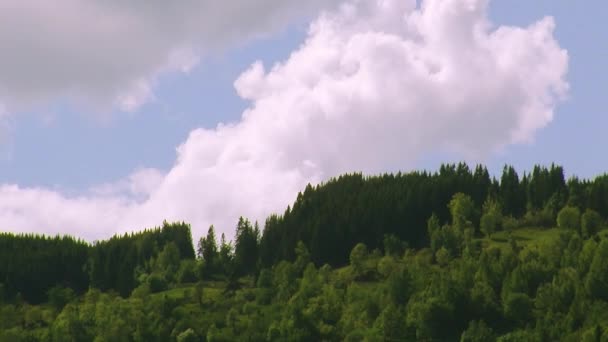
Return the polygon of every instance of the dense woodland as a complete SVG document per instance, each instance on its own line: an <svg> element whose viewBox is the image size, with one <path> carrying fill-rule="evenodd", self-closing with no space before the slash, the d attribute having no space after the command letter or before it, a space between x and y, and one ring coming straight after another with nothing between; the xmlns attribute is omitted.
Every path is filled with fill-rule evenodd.
<svg viewBox="0 0 608 342"><path fill-rule="evenodd" d="M500 179L493 179L483 165L471 170L466 164L443 165L438 172L412 172L369 177L358 174L345 175L316 186L308 186L282 215L271 215L261 226L242 217L237 221L234 242L216 236L213 225L204 237L194 243L187 223L164 223L161 227L90 244L72 237L0 234L0 341L476 341L608 341L608 232L605 228L608 215L608 175L589 180L566 179L561 166L537 167L521 176L511 167L505 167Z"/></svg>

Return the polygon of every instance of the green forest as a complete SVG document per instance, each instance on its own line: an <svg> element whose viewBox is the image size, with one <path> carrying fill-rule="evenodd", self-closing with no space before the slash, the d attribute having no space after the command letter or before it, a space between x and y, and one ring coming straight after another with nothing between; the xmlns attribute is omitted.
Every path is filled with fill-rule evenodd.
<svg viewBox="0 0 608 342"><path fill-rule="evenodd" d="M608 341L608 174L589 179L566 178L562 166L535 166L531 171L519 175L513 167L505 166L499 179L492 177L484 165L444 164L439 170L366 176L358 173L343 175L316 186L308 185L283 213L272 215L259 224L243 217L236 221L234 239L229 241L211 226L199 241L193 241L190 226L184 222L163 222L160 227L90 243L74 237L0 233L0 341L463 341Z"/></svg>

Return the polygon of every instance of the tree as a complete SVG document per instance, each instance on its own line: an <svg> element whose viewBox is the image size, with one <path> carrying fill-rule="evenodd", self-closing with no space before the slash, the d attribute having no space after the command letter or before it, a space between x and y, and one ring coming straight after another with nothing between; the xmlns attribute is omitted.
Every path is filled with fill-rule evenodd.
<svg viewBox="0 0 608 342"><path fill-rule="evenodd" d="M197 281L198 279L196 267L196 260L182 260L180 266L177 277L178 283L192 283Z"/></svg>
<svg viewBox="0 0 608 342"><path fill-rule="evenodd" d="M426 341L431 341L436 340L441 341L450 340L446 338L451 333L450 328L450 324L454 322L453 310L453 306L441 298L435 297L426 298L420 297L411 299L407 306L407 314L406 319L408 323L412 325L416 331L417 340Z"/></svg>
<svg viewBox="0 0 608 342"><path fill-rule="evenodd" d="M206 272L211 274L216 271L216 265L218 261L218 248L214 228L212 224L208 230L206 237L202 237L199 241L198 250L199 257L203 259L205 263Z"/></svg>
<svg viewBox="0 0 608 342"><path fill-rule="evenodd" d="M591 209L587 209L582 216L581 221L581 225L582 233L584 237L589 237L595 235L599 230L602 224L602 219L600 215L595 211Z"/></svg>
<svg viewBox="0 0 608 342"><path fill-rule="evenodd" d="M67 288L59 286L55 286L48 291L49 302L56 310L61 311L64 307L66 305L70 302L75 298L75 293L71 288Z"/></svg>
<svg viewBox="0 0 608 342"><path fill-rule="evenodd" d="M472 222L473 216L475 212L475 206L473 201L470 196L466 195L462 193L456 193L452 198L448 205L449 210L452 218L452 225L456 228L462 231L466 228L472 226Z"/></svg>
<svg viewBox="0 0 608 342"><path fill-rule="evenodd" d="M470 321L468 328L461 334L460 342L483 342L494 341L496 338L492 329L486 325L486 323L482 320L480 321Z"/></svg>
<svg viewBox="0 0 608 342"><path fill-rule="evenodd" d="M169 242L171 243L166 244L156 260L156 267L157 271L165 275L166 279L170 281L174 281L180 266L180 254L179 250L177 246L174 242Z"/></svg>
<svg viewBox="0 0 608 342"><path fill-rule="evenodd" d="M294 266L298 274L302 274L307 265L309 264L311 260L309 251L308 250L305 245L302 241L299 241L296 246L295 252L296 258L295 263L294 261Z"/></svg>
<svg viewBox="0 0 608 342"><path fill-rule="evenodd" d="M241 217L238 222L235 237L235 250L234 254L235 268L236 275L242 275L251 274L255 272L257 266L259 237L259 229L256 222L256 228L254 228L248 220Z"/></svg>
<svg viewBox="0 0 608 342"><path fill-rule="evenodd" d="M367 255L367 249L366 245L362 243L358 243L352 250L350 254L350 262L351 268L355 277L359 277L363 275L364 271L364 262Z"/></svg>
<svg viewBox="0 0 608 342"><path fill-rule="evenodd" d="M167 290L168 286L166 279L164 275L157 272L155 272L150 275L147 279L151 294L152 293L157 293L162 291Z"/></svg>
<svg viewBox="0 0 608 342"><path fill-rule="evenodd" d="M608 240L602 240L597 247L588 273L585 285L587 290L592 297L608 301Z"/></svg>
<svg viewBox="0 0 608 342"><path fill-rule="evenodd" d="M532 313L533 303L529 296L523 293L510 293L506 298L503 304L505 317L515 322L520 323L524 323L530 320Z"/></svg>
<svg viewBox="0 0 608 342"><path fill-rule="evenodd" d="M378 318L379 327L381 332L381 336L384 341L398 341L402 339L405 334L405 317L401 309L395 305L389 304L381 313Z"/></svg>
<svg viewBox="0 0 608 342"><path fill-rule="evenodd" d="M441 228L439 220L436 214L433 213L429 219L427 221L427 230L428 237L432 242L433 237Z"/></svg>
<svg viewBox="0 0 608 342"><path fill-rule="evenodd" d="M446 248L442 246L436 253L435 256L437 263L442 266L446 266L449 263L450 259L450 253Z"/></svg>
<svg viewBox="0 0 608 342"><path fill-rule="evenodd" d="M401 255L405 249L407 244L401 241L398 237L393 234L385 234L383 239L384 251L386 255L392 256L396 257Z"/></svg>
<svg viewBox="0 0 608 342"><path fill-rule="evenodd" d="M526 207L526 194L525 183L522 179L521 183L517 173L513 167L505 165L500 182L500 201L506 215L510 215L516 217L518 217L524 214Z"/></svg>
<svg viewBox="0 0 608 342"><path fill-rule="evenodd" d="M498 228L501 224L502 220L502 214L499 203L489 198L488 198L483 206L483 214L480 221L480 229L486 236L490 237Z"/></svg>
<svg viewBox="0 0 608 342"><path fill-rule="evenodd" d="M578 230L580 226L580 212L579 208L566 206L560 210L557 217L557 221L558 227L566 229Z"/></svg>
<svg viewBox="0 0 608 342"><path fill-rule="evenodd" d="M219 256L219 262L225 274L230 274L232 271L233 265L233 248L231 243L226 240L224 232L222 233L221 238Z"/></svg>
<svg viewBox="0 0 608 342"><path fill-rule="evenodd" d="M414 290L412 282L412 277L407 268L404 268L391 274L387 281L388 291L389 298L391 299L392 303L398 306L405 306L410 297Z"/></svg>
<svg viewBox="0 0 608 342"><path fill-rule="evenodd" d="M499 318L500 308L494 290L487 281L478 278L475 282L470 292L471 304L471 308L474 314L478 317L483 317L489 320Z"/></svg>

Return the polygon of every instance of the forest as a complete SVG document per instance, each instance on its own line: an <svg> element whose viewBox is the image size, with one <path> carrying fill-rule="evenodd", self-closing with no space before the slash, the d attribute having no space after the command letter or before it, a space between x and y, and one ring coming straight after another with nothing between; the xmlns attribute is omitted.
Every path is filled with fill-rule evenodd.
<svg viewBox="0 0 608 342"><path fill-rule="evenodd" d="M234 239L230 241L211 226L199 241L192 241L191 226L184 222L165 222L159 227L91 243L69 236L0 233L0 341L467 341L608 341L608 174L589 179L566 178L562 166L537 166L520 176L512 166L505 166L499 179L491 177L486 167L444 163L436 172L423 171L367 176L357 173L344 175L315 186L308 185L284 212L271 215L261 224L242 217L235 224Z"/></svg>

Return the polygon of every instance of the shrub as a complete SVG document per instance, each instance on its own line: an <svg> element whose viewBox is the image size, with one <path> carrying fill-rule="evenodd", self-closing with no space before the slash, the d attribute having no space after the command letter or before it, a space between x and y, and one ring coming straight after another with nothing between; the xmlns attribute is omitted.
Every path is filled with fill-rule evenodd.
<svg viewBox="0 0 608 342"><path fill-rule="evenodd" d="M580 210L576 207L566 206L560 210L557 217L557 221L558 227L566 229L572 229L577 230L580 226Z"/></svg>

